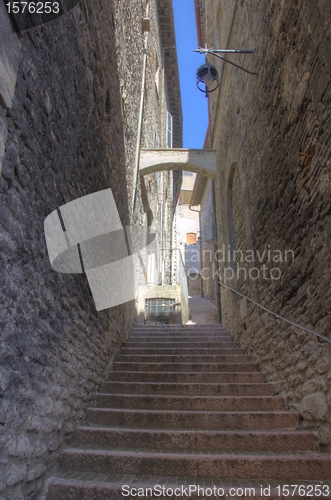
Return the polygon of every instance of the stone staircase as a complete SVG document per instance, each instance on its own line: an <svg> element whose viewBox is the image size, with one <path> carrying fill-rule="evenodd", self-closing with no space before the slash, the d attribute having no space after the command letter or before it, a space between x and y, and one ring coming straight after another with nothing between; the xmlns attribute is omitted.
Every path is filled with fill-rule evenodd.
<svg viewBox="0 0 331 500"><path fill-rule="evenodd" d="M298 416L284 408L282 398L274 395L272 387L221 325L136 326L114 363L112 372L97 395L97 405L87 411L88 423L77 430L75 445L64 451L57 477L51 480L47 500L98 500L142 497L155 498L330 498L327 481L331 480L331 455L316 451L314 436L310 431L298 429ZM298 485L290 488L287 496L287 485Z"/></svg>

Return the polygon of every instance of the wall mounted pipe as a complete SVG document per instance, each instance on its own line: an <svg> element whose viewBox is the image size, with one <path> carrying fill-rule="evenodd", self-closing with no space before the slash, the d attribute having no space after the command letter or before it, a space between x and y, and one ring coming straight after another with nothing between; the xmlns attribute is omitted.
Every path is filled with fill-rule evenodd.
<svg viewBox="0 0 331 500"><path fill-rule="evenodd" d="M148 45L149 31L144 31L143 63L143 67L141 89L140 106L138 122L138 127L136 147L135 164L134 168L133 181L132 205L131 208L131 218L132 218L136 203L136 199L138 186L139 182L139 165L141 144L143 115L144 105L145 90L146 80L147 56L147 49ZM146 9L146 19L149 15L149 3Z"/></svg>

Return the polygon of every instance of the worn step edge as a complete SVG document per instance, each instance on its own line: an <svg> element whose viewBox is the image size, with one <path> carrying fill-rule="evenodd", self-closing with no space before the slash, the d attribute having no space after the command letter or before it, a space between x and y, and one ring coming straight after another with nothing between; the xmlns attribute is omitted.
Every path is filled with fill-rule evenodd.
<svg viewBox="0 0 331 500"><path fill-rule="evenodd" d="M134 335L129 337L128 341L141 342L157 341L156 342L164 341L166 342L171 341L175 342L194 341L202 342L203 341L216 341L224 343L233 342L237 342L229 335L221 335L217 333L211 334L202 335L197 333L196 335L172 335L161 335L163 334L155 335L151 334L147 335Z"/></svg>
<svg viewBox="0 0 331 500"><path fill-rule="evenodd" d="M268 383L250 383L252 384L238 383L190 383L182 384L178 383L146 382L136 382L104 381L100 389L99 393L115 393L138 394L161 394L165 395L169 394L184 395L207 395L248 396L273 395L273 386Z"/></svg>
<svg viewBox="0 0 331 500"><path fill-rule="evenodd" d="M76 432L76 441L82 445L86 444L122 447L128 446L138 448L142 447L159 449L198 450L247 451L302 451L315 450L316 440L312 432L296 430L263 430L246 431L242 430L187 430L165 429L161 430L141 428L143 429L114 427L96 427L80 426Z"/></svg>
<svg viewBox="0 0 331 500"><path fill-rule="evenodd" d="M172 347L181 348L185 347L196 348L212 348L217 347L226 349L231 348L242 348L237 342L231 341L221 341L218 339L210 339L206 340L199 338L196 340L192 340L184 339L180 341L177 339L176 341L172 339L166 340L148 340L144 341L136 340L129 340L125 342L125 347L130 347L134 348L139 347L145 347L162 348Z"/></svg>
<svg viewBox="0 0 331 500"><path fill-rule="evenodd" d="M129 346L133 344L142 345L150 345L154 343L158 345L160 344L169 345L175 344L180 347L188 344L193 346L198 346L208 344L212 344L228 346L238 346L239 344L232 339L224 339L217 337L212 337L214 338L207 337L194 339L191 337L180 338L172 337L165 339L157 337L144 337L137 340L130 338L126 341L125 345Z"/></svg>
<svg viewBox="0 0 331 500"><path fill-rule="evenodd" d="M150 354L162 354L173 353L179 355L187 352L187 354L201 354L211 354L215 355L223 353L228 354L244 354L244 351L240 348L219 348L191 347L158 347L160 348L146 347L143 348L139 347L127 347L123 346L121 350L121 354L139 354L140 352Z"/></svg>
<svg viewBox="0 0 331 500"><path fill-rule="evenodd" d="M115 361L113 365L113 371L143 371L148 372L152 371L157 372L181 372L191 372L193 371L209 373L216 372L227 372L231 373L254 372L258 372L256 365L252 363L209 363L210 364L204 363L141 363L125 361Z"/></svg>
<svg viewBox="0 0 331 500"><path fill-rule="evenodd" d="M237 355L233 354L213 355L192 355L170 354L166 355L162 354L140 354L138 355L120 354L116 357L116 361L120 362L130 360L133 362L145 362L143 363L156 362L152 360L158 359L158 360L162 359L162 362L175 362L177 363L183 360L182 362L202 362L206 363L210 361L218 362L223 363L237 363L241 361L246 362L250 362L250 358L244 354Z"/></svg>
<svg viewBox="0 0 331 500"><path fill-rule="evenodd" d="M209 477L217 477L257 479L312 480L331 480L331 456L315 452L281 453L256 453L244 454L239 452L229 454L203 453L162 453L158 451L153 453L141 452L129 452L117 450L111 451L103 450L67 449L62 456L61 465L66 470L80 470L104 472L116 472L132 474L172 475L179 472L181 476Z"/></svg>
<svg viewBox="0 0 331 500"><path fill-rule="evenodd" d="M123 485L132 488L136 488L132 492L136 498L138 488L143 493L145 498L171 499L186 498L185 490L181 490L179 497L177 492L170 496L170 488L187 488L191 485L191 491L187 491L189 498L199 498L200 500L219 499L222 492L220 488L224 489L225 496L237 500L245 498L260 500L265 500L266 496L270 500L279 500L285 497L279 495L277 487L281 488L286 487L284 482L272 480L268 484L264 481L240 479L229 480L202 478L159 477L109 474L89 474L77 472L71 475L67 474L63 477L59 476L51 479L48 500L59 500L67 496L72 500L117 500L125 498L129 498L130 492L127 488L122 489ZM300 481L300 485L308 491L308 487L318 487L320 482L310 482ZM292 495L293 488L289 488L290 494L289 498L305 500L313 498L296 494ZM151 496L148 488L152 488L159 484L156 490L157 496ZM206 490L215 486L217 496L211 495ZM204 488L209 496L204 496L201 488ZM234 489L241 496L233 496ZM331 498L330 493L322 498ZM324 484L328 487L331 493L331 485ZM198 491L193 491L195 486Z"/></svg>
<svg viewBox="0 0 331 500"><path fill-rule="evenodd" d="M283 410L283 400L281 396L206 396L195 396L159 395L125 394L98 393L96 395L97 406L108 408L114 407L121 408L142 408L157 409L152 407L156 405L159 409L188 410L234 410L235 408L239 411L246 411L255 410L259 411L274 410ZM162 408L168 404L169 408Z"/></svg>
<svg viewBox="0 0 331 500"><path fill-rule="evenodd" d="M265 380L263 374L259 372L241 372L237 373L233 372L210 372L206 373L202 372L160 372L122 371L118 370L116 371L112 371L109 375L107 381L147 382L192 383L208 382L211 380L215 383L263 383Z"/></svg>
<svg viewBox="0 0 331 500"><path fill-rule="evenodd" d="M91 423L96 423L100 425L111 425L123 427L140 427L185 429L189 428L204 429L226 429L230 430L241 429L245 430L264 429L295 429L299 423L296 414L284 411L267 411L263 412L255 411L246 412L226 411L183 411L161 410L120 409L114 408L87 408L87 417Z"/></svg>
<svg viewBox="0 0 331 500"><path fill-rule="evenodd" d="M152 348L147 347L143 348L138 347L134 348L123 346L119 354L120 355L124 355L137 356L141 355L150 356L154 355L155 356L205 356L247 356L244 351L240 348L226 348L222 349L216 348L192 348L186 347L178 348L174 347L168 348Z"/></svg>

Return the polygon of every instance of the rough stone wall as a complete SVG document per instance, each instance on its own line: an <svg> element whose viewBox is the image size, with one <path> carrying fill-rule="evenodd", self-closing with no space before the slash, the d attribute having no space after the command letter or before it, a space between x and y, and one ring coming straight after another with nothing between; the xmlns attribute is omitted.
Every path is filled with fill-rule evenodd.
<svg viewBox="0 0 331 500"><path fill-rule="evenodd" d="M212 197L212 185L211 181L208 181L205 189L200 208L201 212L200 219L202 240L201 241L201 264L202 286L203 297L213 301L216 297L215 288L215 272L217 272L215 258L215 250L213 242L208 243L206 240L205 228L214 224L213 218Z"/></svg>
<svg viewBox="0 0 331 500"><path fill-rule="evenodd" d="M219 169L217 192L219 248L236 244L236 234L241 236L240 248L246 251L238 264L247 269L247 279L228 279L226 283L258 301L269 309L331 338L330 245L331 226L330 209L331 174L330 143L331 88L330 83L331 63L330 58L331 12L328 0L258 1L222 2L218 0L206 0L208 46L255 50L254 55L227 56L251 70L259 71L257 76L249 75L226 63L220 62L220 90L210 96L212 148L217 149ZM284 395L289 406L299 410L303 425L318 429L321 446L330 447L331 394L330 343L322 343L313 335L279 320L222 288L222 307L224 323L266 373L268 380L274 383L276 391ZM231 178L234 166L237 170L237 197L232 208L232 236L231 231ZM233 264L231 255L221 266L221 274ZM249 259L246 250L251 251Z"/></svg>
<svg viewBox="0 0 331 500"><path fill-rule="evenodd" d="M71 12L55 21L24 33L21 40L16 90L12 102L0 98L0 162L4 156L0 186L1 190L0 205L1 313L0 382L0 500L17 500L40 497L46 480L64 445L72 438L76 425L83 421L86 407L93 404L93 395L107 372L111 359L129 332L136 315L135 303L130 303L96 313L86 278L81 275L64 275L51 271L43 231L44 219L56 208L77 198L111 187L123 225L134 224L142 227L141 240L135 242L140 248L146 244L148 226L156 219L155 229L163 232L170 246L174 184L171 173L161 174L158 181L143 180L138 187L136 209L131 218L131 207L143 62L143 42L142 19L146 14L146 1L81 0ZM147 73L142 146L150 146L156 127L160 136L160 147L165 143L162 122L166 103L164 77L160 76L159 97L155 91L155 58L157 53L161 67L162 54L156 1L150 3L151 29ZM137 274L145 274L144 262L137 260ZM162 220L158 211L160 203L166 212Z"/></svg>
<svg viewBox="0 0 331 500"><path fill-rule="evenodd" d="M62 275L51 270L47 253L43 229L44 219L56 208L79 197L111 187L123 225L129 224L133 166L142 65L142 43L141 20L145 6L138 2L115 2L116 9L112 11L112 3L105 0L81 1L71 12L57 20L23 34L16 89L11 108L2 108L1 115L5 121L8 133L0 183L1 334L0 361L0 498L8 500L35 498L41 493L48 472L56 462L62 448L73 435L75 425L84 419L84 412L105 374L110 359L131 328L135 313L134 304L130 303L96 313L86 278L81 275ZM126 60L130 66L124 84L117 64L120 55L120 67ZM128 107L127 92L132 94ZM143 206L139 197L137 206Z"/></svg>
<svg viewBox="0 0 331 500"><path fill-rule="evenodd" d="M120 80L122 93L125 138L128 149L126 156L127 164L134 164L136 149L136 137L138 125L137 115L140 106L142 61L144 39L142 33L142 18L148 15L150 19L150 31L147 44L147 61L141 148L166 148L166 111L173 112L169 103L167 79L168 66L173 63L174 55L164 50L164 34L161 28L160 19L161 15L165 27L171 26L171 13L168 9L164 12L164 5L154 0L150 1L147 9L148 1L135 0L114 3ZM172 226L173 222L174 186L180 183L179 179L174 180L173 172L162 172L138 178L139 190L142 194L137 200L133 221L134 225L151 226L157 235L157 248L172 248ZM171 283L170 262L168 256L164 266L164 283ZM181 111L180 106L174 119L174 126L181 131ZM179 95L179 82L175 79L173 86L174 95ZM146 262L142 274L146 277ZM170 33L168 37L174 37L174 33ZM125 57L121 57L124 48ZM173 45L175 38L171 38ZM160 263L158 271L162 268Z"/></svg>
<svg viewBox="0 0 331 500"><path fill-rule="evenodd" d="M4 156L6 143L8 132L6 121L6 110L11 108L16 82L19 55L20 53L20 42L18 36L12 33L12 29L5 5L1 3L0 8L0 174L2 167L2 163Z"/></svg>

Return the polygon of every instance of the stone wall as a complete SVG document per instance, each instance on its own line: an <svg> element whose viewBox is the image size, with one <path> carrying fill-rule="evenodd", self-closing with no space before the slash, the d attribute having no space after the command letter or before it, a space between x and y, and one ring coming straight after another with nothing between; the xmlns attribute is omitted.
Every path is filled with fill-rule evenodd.
<svg viewBox="0 0 331 500"><path fill-rule="evenodd" d="M330 213L331 176L330 141L331 88L330 84L331 64L330 57L331 13L328 0L312 3L307 0L299 0L291 2L262 0L258 2L247 1L229 2L206 0L208 46L218 48L254 49L254 55L231 55L227 57L259 74L251 75L209 56L220 72L220 90L210 95L212 147L216 149L219 167L217 189L218 246L225 251L221 267L221 280L275 312L331 338L330 249L331 222ZM303 425L318 429L321 446L330 447L331 386L330 343L320 343L315 336L281 321L223 288L222 293L223 322L265 372L268 380L274 383L276 392L283 394L289 406L299 411ZM236 277L238 267L243 269Z"/></svg>
<svg viewBox="0 0 331 500"><path fill-rule="evenodd" d="M142 25L141 20L148 15L150 19L150 30L147 43L147 60L141 143L141 148L166 148L166 121L167 111L173 115L174 139L179 148L182 140L181 129L181 109L176 50L169 49L169 45L175 46L174 32L170 0L154 1L149 2L127 1L114 3L118 58L123 107L123 115L125 139L127 146L126 161L129 166L136 162L136 133L138 124L137 115L140 106L142 61L143 49ZM155 174L143 176L138 175L138 190L143 195L137 199L133 220L134 225L151 226L156 233L156 243L158 248L172 248L172 229L175 200L182 178L172 172L160 172ZM170 260L166 260L163 276L165 283L171 283ZM171 77L172 93L169 97L169 81Z"/></svg>
<svg viewBox="0 0 331 500"><path fill-rule="evenodd" d="M110 3L105 1L86 2L82 0L73 11L51 23L23 34L15 95L11 104L3 110L8 130L8 134L1 178L1 251L1 314L0 433L1 447L0 498L8 500L34 498L41 491L47 471L55 464L62 446L72 437L75 425L84 419L84 411L105 374L110 356L125 338L132 326L134 309L131 303L105 311L96 312L86 278L81 275L64 275L52 271L46 250L43 227L45 217L60 205L111 186L123 225L129 221L120 86L117 71L113 17ZM100 24L105 29L100 34Z"/></svg>
<svg viewBox="0 0 331 500"><path fill-rule="evenodd" d="M212 191L212 181L208 179L201 203L200 213L201 233L201 261L202 287L203 297L204 297L210 300L215 300L216 296L215 281L215 273L217 273L215 257L215 241L206 241L206 228L214 225Z"/></svg>
<svg viewBox="0 0 331 500"><path fill-rule="evenodd" d="M20 43L18 35L13 33L10 21L4 4L0 4L0 9L0 172L1 174L2 162L4 157L6 141L8 133L6 115L6 110L11 108L16 82L19 56L20 54Z"/></svg>
<svg viewBox="0 0 331 500"><path fill-rule="evenodd" d="M82 196L111 187L123 225L131 224L131 203L143 61L143 42L142 19L146 14L146 0L111 2L105 0L81 1L72 11L54 21L22 34L15 95L9 106L2 98L0 112L0 158L4 156L0 182L1 336L0 359L0 500L23 500L40 497L49 472L55 464L64 445L72 438L75 426L84 420L86 406L93 404L93 395L107 372L110 360L129 332L136 316L135 303L129 303L97 313L85 276L60 274L51 270L45 243L43 227L46 216L60 206ZM166 101L164 85L159 91L162 104L158 104L154 81L156 54L162 67L162 57L157 6L151 1L150 10L152 31L150 35L142 145L151 145L155 127L164 141L162 120ZM141 243L146 243L147 226L158 217L158 204L167 191L168 225L172 222L173 190L172 173L160 174L161 182L144 180L139 188L133 222L145 228ZM155 228L160 228L160 219Z"/></svg>

